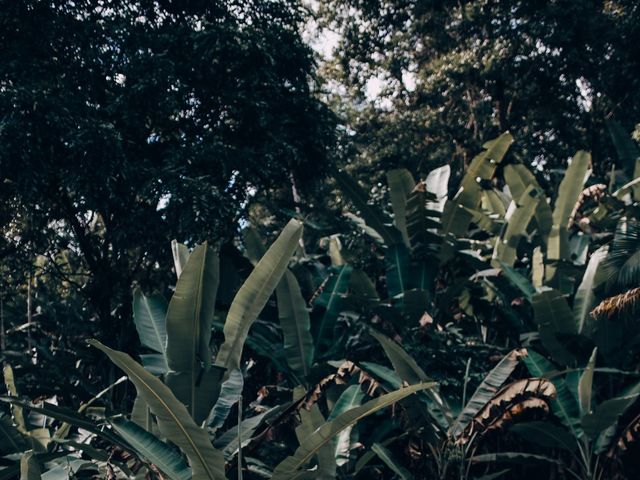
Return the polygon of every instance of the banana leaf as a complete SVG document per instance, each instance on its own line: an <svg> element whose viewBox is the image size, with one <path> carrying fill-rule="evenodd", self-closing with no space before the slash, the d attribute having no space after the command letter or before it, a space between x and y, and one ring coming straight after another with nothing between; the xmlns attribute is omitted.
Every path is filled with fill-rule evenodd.
<svg viewBox="0 0 640 480"><path fill-rule="evenodd" d="M179 401L186 406L196 424L201 425L207 417L209 413L218 399L223 379L226 372L224 368L217 366L212 366L208 371L201 368L192 372L170 372L166 374L164 381Z"/></svg>
<svg viewBox="0 0 640 480"><path fill-rule="evenodd" d="M395 474L398 477L402 480L411 480L414 478L411 474L393 455L387 448L378 443L374 443L371 448L372 450Z"/></svg>
<svg viewBox="0 0 640 480"><path fill-rule="evenodd" d="M179 278L188 260L190 254L189 249L185 245L173 240L171 244L172 253L174 262L174 266L177 278Z"/></svg>
<svg viewBox="0 0 640 480"><path fill-rule="evenodd" d="M580 409L583 416L591 412L592 394L594 372L597 352L597 346L593 351L589 361L581 376L580 377L578 385L578 397Z"/></svg>
<svg viewBox="0 0 640 480"><path fill-rule="evenodd" d="M236 295L228 313L223 330L225 339L216 358L216 364L231 370L239 368L244 344L251 326L266 304L285 272L290 259L297 247L302 235L302 223L292 218L278 237L257 264Z"/></svg>
<svg viewBox="0 0 640 480"><path fill-rule="evenodd" d="M163 355L166 364L166 350L167 336L165 320L167 309L167 303L162 295L152 295L148 296L144 295L140 289L136 288L133 294L133 315L134 321L139 338L142 345Z"/></svg>
<svg viewBox="0 0 640 480"><path fill-rule="evenodd" d="M225 480L224 459L222 452L213 448L205 431L196 425L186 408L173 394L169 388L133 360L129 355L109 348L95 340L91 340L90 344L105 353L117 366L123 370L134 384L138 393L149 406L152 413L156 416L160 433L166 438L178 446L186 455L189 460L193 473L193 480Z"/></svg>
<svg viewBox="0 0 640 480"><path fill-rule="evenodd" d="M20 480L41 480L41 470L40 465L33 451L30 451L23 454L20 461Z"/></svg>
<svg viewBox="0 0 640 480"><path fill-rule="evenodd" d="M411 174L408 170L403 168L391 170L387 172L387 182L389 186L390 195L394 217L394 223L396 227L400 232L406 246L410 246L406 223L406 215L407 199L415 186L415 182Z"/></svg>
<svg viewBox="0 0 640 480"><path fill-rule="evenodd" d="M173 447L167 444L136 424L125 419L116 417L109 420L109 423L117 434L121 436L135 451L139 456L145 459L157 467L169 478L173 480L187 480L191 479L191 471L179 452Z"/></svg>
<svg viewBox="0 0 640 480"><path fill-rule="evenodd" d="M556 398L551 401L551 406L554 413L560 420L572 433L575 438L579 438L584 434L579 424L580 420L580 412L578 402L568 388L564 379L553 375L550 379L556 388ZM544 357L533 350L529 350L528 355L522 359L530 374L535 377L547 377L556 370L555 366Z"/></svg>
<svg viewBox="0 0 640 480"><path fill-rule="evenodd" d="M590 313L595 305L595 298L594 289L598 284L598 271L601 270L601 265L607 254L608 250L607 246L603 246L591 254L589 261L581 282L575 294L573 309L575 321L578 326L578 333L584 334L588 336L592 335L595 327L594 320Z"/></svg>
<svg viewBox="0 0 640 480"><path fill-rule="evenodd" d="M578 335L578 327L575 322L573 313L562 293L557 290L547 288L534 295L532 302L534 313L534 320L537 324L539 329L541 342L555 360L569 366L575 362L575 357L558 338L559 334Z"/></svg>
<svg viewBox="0 0 640 480"><path fill-rule="evenodd" d="M332 408L327 421L332 421L343 413L360 405L364 399L365 395L360 385L350 385L342 393ZM339 466L345 465L350 460L351 440L352 427L348 427L338 434L335 443L335 452L336 464Z"/></svg>
<svg viewBox="0 0 640 480"><path fill-rule="evenodd" d="M369 401L360 406L347 411L331 421L326 422L303 440L294 454L281 462L274 470L273 480L287 480L296 478L300 471L318 451L342 431L362 419L415 393L434 386L434 383L422 383L400 389Z"/></svg>
<svg viewBox="0 0 640 480"><path fill-rule="evenodd" d="M575 155L566 171L563 179L560 184L552 216L553 224L549 237L547 247L547 256L549 260L570 260L569 237L568 228L570 219L575 205L584 187L586 181L590 173L591 161L591 157L590 153L583 151L578 151ZM549 276L546 281L550 281L553 278ZM547 273L550 275L556 272L551 271Z"/></svg>
<svg viewBox="0 0 640 480"><path fill-rule="evenodd" d="M314 345L311 333L311 326L310 315L296 278L292 272L287 270L276 288L276 293L279 319L284 341L284 349L288 365L296 376L303 382L307 381L314 355Z"/></svg>
<svg viewBox="0 0 640 480"><path fill-rule="evenodd" d="M491 370L478 387L470 399L449 430L450 435L456 439L465 429L475 416L494 396L505 382L511 375L518 365L521 359L526 358L528 352L524 349L516 349L505 355L499 363Z"/></svg>
<svg viewBox="0 0 640 480"><path fill-rule="evenodd" d="M332 345L334 328L336 320L343 308L349 287L352 268L350 265L346 264L334 269L332 275L325 286L321 294L316 298L315 303L316 306L324 307L324 312L320 322L314 328L315 353L319 354L323 352Z"/></svg>
<svg viewBox="0 0 640 480"><path fill-rule="evenodd" d="M199 371L198 366L202 363L207 369L211 364L211 354L209 346L214 312L216 295L219 281L219 259L218 252L205 243L196 247L190 255L178 280L174 294L169 303L166 318L167 346L166 351L169 367L175 372L188 372L195 378Z"/></svg>

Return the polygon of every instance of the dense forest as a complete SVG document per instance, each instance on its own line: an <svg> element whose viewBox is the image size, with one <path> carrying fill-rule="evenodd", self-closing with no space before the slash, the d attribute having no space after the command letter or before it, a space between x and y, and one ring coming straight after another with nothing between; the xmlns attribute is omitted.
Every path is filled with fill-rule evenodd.
<svg viewBox="0 0 640 480"><path fill-rule="evenodd" d="M127 479L171 480L416 479L475 480L544 478L563 480L634 479L640 463L640 3L629 0L462 1L352 0L1 0L0 19L0 343L4 388L0 395L0 480Z"/></svg>

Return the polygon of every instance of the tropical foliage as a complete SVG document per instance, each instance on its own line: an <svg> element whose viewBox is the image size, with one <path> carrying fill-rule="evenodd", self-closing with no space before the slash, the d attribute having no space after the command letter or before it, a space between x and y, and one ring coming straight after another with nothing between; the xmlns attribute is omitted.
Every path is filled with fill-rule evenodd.
<svg viewBox="0 0 640 480"><path fill-rule="evenodd" d="M478 479L547 476L566 479L632 478L640 429L637 308L640 247L636 181L606 186L591 176L591 154L577 151L551 197L538 182L536 173L509 154L514 138L507 132L485 144L457 185L451 181L449 167L440 167L417 179L405 168L388 171L380 202L370 202L371 188L353 179L346 170L334 173L335 191L344 209L333 224L314 221L318 213L291 219L267 248L262 238L269 225L259 221L245 227L243 241L230 254L221 244L171 245L176 283L168 302L160 292L134 288L130 329L137 332L139 347L135 354L91 339L89 345L113 362L115 375L107 388L97 386L89 369L80 380L92 394L20 396L20 384L29 384L34 369L17 361L4 367L6 392L0 426L1 478L157 478L180 479L267 478L409 478ZM640 162L632 142L618 143L621 161Z"/></svg>

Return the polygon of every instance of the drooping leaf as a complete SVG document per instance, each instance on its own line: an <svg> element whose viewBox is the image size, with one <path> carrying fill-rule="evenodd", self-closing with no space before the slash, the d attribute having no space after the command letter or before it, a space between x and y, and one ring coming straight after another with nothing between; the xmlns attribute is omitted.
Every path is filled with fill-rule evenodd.
<svg viewBox="0 0 640 480"><path fill-rule="evenodd" d="M274 471L273 480L288 480L294 478L313 456L337 434L367 416L372 414L417 392L434 386L434 383L422 383L400 389L371 400L360 406L347 411L331 421L327 422L304 439L293 456L287 458L277 465Z"/></svg>
<svg viewBox="0 0 640 480"><path fill-rule="evenodd" d="M167 309L167 303L162 295L152 295L148 296L144 295L140 289L136 288L133 294L133 315L134 321L139 338L142 345L152 350L165 356L165 352L167 339L165 320Z"/></svg>
<svg viewBox="0 0 640 480"><path fill-rule="evenodd" d="M360 212L360 214L368 226L374 230L383 240L387 246L393 245L403 240L399 230L387 225L387 220L379 210L368 203L368 195L349 175L344 172L337 172L334 177L342 191L347 195L354 205Z"/></svg>
<svg viewBox="0 0 640 480"><path fill-rule="evenodd" d="M190 255L178 280L174 294L169 303L166 318L167 346L166 351L169 367L176 372L189 372L195 377L199 372L198 366L202 363L207 369L211 364L211 354L209 346L216 296L219 280L219 259L218 252L205 243L196 247Z"/></svg>
<svg viewBox="0 0 640 480"><path fill-rule="evenodd" d="M527 188L531 186L541 191L542 190L534 174L523 164L509 164L504 167L504 178L510 190L514 200L521 198ZM544 197L537 203L535 214L535 220L539 234L540 234L545 244L551 229L553 221L551 208Z"/></svg>
<svg viewBox="0 0 640 480"><path fill-rule="evenodd" d="M250 328L280 281L287 267L289 260L296 249L302 234L302 223L292 218L278 237L255 267L236 295L228 313L224 327L225 340L220 349L216 358L216 364L231 370L239 367L244 343Z"/></svg>
<svg viewBox="0 0 640 480"><path fill-rule="evenodd" d="M284 340L284 349L288 365L296 376L302 381L306 381L309 374L314 355L314 345L311 333L311 325L310 316L306 304L295 276L291 271L286 271L276 289L276 293L279 318Z"/></svg>
<svg viewBox="0 0 640 480"><path fill-rule="evenodd" d="M138 393L145 401L157 419L159 428L162 435L175 444L187 455L193 472L193 480L221 480L225 479L224 466L224 459L221 452L213 448L205 431L196 425L183 404L176 398L168 387L138 364L127 354L109 348L92 339L89 343L104 352L117 366L123 370L134 384Z"/></svg>
<svg viewBox="0 0 640 480"><path fill-rule="evenodd" d="M390 195L394 216L394 222L396 227L400 232L407 247L410 245L409 238L407 231L406 220L407 200L415 185L415 182L410 172L405 169L395 169L387 172L386 176L389 187Z"/></svg>
<svg viewBox="0 0 640 480"><path fill-rule="evenodd" d="M526 349L515 349L509 353L491 370L478 387L450 429L450 436L456 438L464 431L475 416L494 396L513 372L521 360L527 357L528 353Z"/></svg>
<svg viewBox="0 0 640 480"><path fill-rule="evenodd" d="M230 371L227 379L223 383L217 400L207 419L207 424L211 429L216 430L222 426L226 420L230 412L233 405L237 403L241 395L244 384L242 373L239 369Z"/></svg>
<svg viewBox="0 0 640 480"><path fill-rule="evenodd" d="M173 480L189 480L191 477L191 471L178 451L173 447L165 443L149 432L134 423L118 417L109 420L109 423L112 427L140 456L159 468L167 477Z"/></svg>
<svg viewBox="0 0 640 480"><path fill-rule="evenodd" d="M431 170L424 182L427 191L435 197L433 201L427 201L427 209L443 213L444 207L448 193L448 186L451 170L451 168L448 164Z"/></svg>

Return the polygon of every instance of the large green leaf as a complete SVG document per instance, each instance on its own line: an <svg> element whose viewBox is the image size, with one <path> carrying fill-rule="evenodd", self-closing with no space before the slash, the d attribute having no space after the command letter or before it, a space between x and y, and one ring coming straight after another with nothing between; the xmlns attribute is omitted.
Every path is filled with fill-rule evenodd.
<svg viewBox="0 0 640 480"><path fill-rule="evenodd" d="M350 265L346 264L339 267L333 268L331 275L322 292L315 300L315 306L324 307L325 311L319 324L314 327L315 353L318 354L323 352L332 345L335 322L343 307L346 296L349 288L352 269Z"/></svg>
<svg viewBox="0 0 640 480"><path fill-rule="evenodd" d="M377 234L381 237L386 245L392 245L402 241L402 237L399 231L392 227L387 225L387 220L380 210L368 204L368 195L349 175L344 172L336 172L335 178L342 191L347 195L354 205L359 211L367 226L375 230Z"/></svg>
<svg viewBox="0 0 640 480"><path fill-rule="evenodd" d="M473 159L464 176L459 189L452 201L448 202L443 213L443 232L460 235L466 232L472 217L466 209L477 210L481 201L482 188L479 182L492 179L498 165L503 159L514 138L507 131L497 138L484 144L485 151L481 152Z"/></svg>
<svg viewBox="0 0 640 480"><path fill-rule="evenodd" d="M539 203L544 197L544 192L533 186L529 186L517 201L512 203L505 218L505 224L502 233L496 241L493 256L493 265L497 266L502 263L512 267L517 259L517 248L520 241L526 234L527 227L532 219Z"/></svg>
<svg viewBox="0 0 640 480"><path fill-rule="evenodd" d="M314 355L314 345L310 330L311 326L310 317L307 307L296 278L291 271L286 271L276 289L278 313L284 341L284 349L288 365L296 376L302 381L306 381L309 374Z"/></svg>
<svg viewBox="0 0 640 480"><path fill-rule="evenodd" d="M637 179L640 175L640 150L631 138L630 134L624 130L622 126L615 120L607 120L606 123L608 129L622 167L630 180ZM633 186L634 197L636 200L640 199L640 185L637 184Z"/></svg>
<svg viewBox="0 0 640 480"><path fill-rule="evenodd" d="M152 295L148 296L144 295L140 289L136 288L133 294L133 317L140 341L142 345L155 351L165 356L165 352L167 339L165 320L167 309L167 303L162 295Z"/></svg>
<svg viewBox="0 0 640 480"><path fill-rule="evenodd" d="M455 438L462 433L474 417L494 396L513 372L518 365L520 360L527 357L527 351L524 349L516 349L505 355L499 363L491 370L478 387L467 404L459 415L450 429L450 435Z"/></svg>
<svg viewBox="0 0 640 480"><path fill-rule="evenodd" d="M591 154L585 151L578 151L575 155L566 171L558 191L558 196L555 203L552 217L553 221L553 225L549 236L547 248L547 255L550 260L554 260L569 259L570 253L568 238L568 229L569 223L573 210L586 181L590 173L591 161Z"/></svg>
<svg viewBox="0 0 640 480"><path fill-rule="evenodd" d="M280 281L285 271L292 255L297 248L302 235L302 223L292 218L279 236L267 251L257 264L234 298L225 322L224 331L225 340L220 349L216 358L216 364L231 370L239 367L244 344L250 328Z"/></svg>
<svg viewBox="0 0 640 480"><path fill-rule="evenodd" d="M523 164L509 164L504 167L504 178L510 190L513 200L520 199L528 187L535 187L538 191L543 191L538 182L534 174ZM535 216L538 232L546 243L553 221L551 207L543 197L536 207Z"/></svg>
<svg viewBox="0 0 640 480"><path fill-rule="evenodd" d="M127 354L109 348L92 339L89 343L104 352L117 366L123 370L134 384L138 393L149 406L152 413L156 416L161 434L176 445L187 455L193 471L193 480L221 480L225 478L224 465L224 459L221 452L213 448L205 431L196 425L186 408L173 394L170 389L136 362Z"/></svg>
<svg viewBox="0 0 640 480"><path fill-rule="evenodd" d="M441 239L437 233L440 227L440 222L441 210L441 204L435 195L426 191L426 187L424 183L420 183L410 194L407 200L406 209L406 225L412 256L417 259L423 259L431 253L435 253L435 247L441 243ZM427 207L432 205L432 209Z"/></svg>
<svg viewBox="0 0 640 480"><path fill-rule="evenodd" d="M554 424L548 421L532 421L534 422L516 423L509 430L510 433L514 433L520 436L525 440L547 448L560 448L573 453L577 447L576 438L565 428Z"/></svg>
<svg viewBox="0 0 640 480"><path fill-rule="evenodd" d="M13 424L9 416L0 416L0 453L5 454L21 452L28 448L24 437Z"/></svg>
<svg viewBox="0 0 640 480"><path fill-rule="evenodd" d="M175 240L174 239L171 243L175 271L178 279L187 263L190 253L188 247L180 243Z"/></svg>
<svg viewBox="0 0 640 480"><path fill-rule="evenodd" d="M594 325L594 320L590 313L594 306L595 300L594 289L597 285L598 272L603 261L606 257L608 250L608 246L603 246L591 254L589 261L581 282L575 294L573 307L574 317L577 327L578 333L589 336L593 333Z"/></svg>
<svg viewBox="0 0 640 480"><path fill-rule="evenodd" d="M165 377L164 382L171 390L178 400L186 406L196 424L201 425L207 417L217 400L219 395L223 377L226 370L218 366L212 366L209 370L201 370L197 373L191 372L168 372Z"/></svg>
<svg viewBox="0 0 640 480"><path fill-rule="evenodd" d="M578 395L579 405L583 416L591 412L593 378L597 353L597 348L594 348L590 359L579 380L578 387Z"/></svg>
<svg viewBox="0 0 640 480"><path fill-rule="evenodd" d="M329 442L318 449L316 454L317 460L317 466L313 472L313 478L319 480L335 480L337 463L332 442ZM296 436L300 444L304 442L306 438L313 434L316 429L320 428L325 422L324 418L316 402L309 410L304 408L299 410L300 423L296 429Z"/></svg>
<svg viewBox="0 0 640 480"><path fill-rule="evenodd" d="M208 426L215 431L223 425L227 418L231 410L232 406L238 402L240 398L244 384L242 373L239 369L230 371L228 377L223 383L221 390L216 402L209 415L207 421Z"/></svg>
<svg viewBox="0 0 640 480"><path fill-rule="evenodd" d="M384 335L373 330L368 331L382 346L394 369L401 379L410 384L414 384L422 382L426 382L431 380L412 357L397 343Z"/></svg>
<svg viewBox="0 0 640 480"><path fill-rule="evenodd" d="M209 346L216 296L219 280L219 259L218 252L205 243L196 247L190 255L186 264L183 269L168 307L166 319L167 343L166 351L169 367L173 370L179 372L190 372L194 378L199 374L199 366L201 362L207 369L211 362L211 354Z"/></svg>
<svg viewBox="0 0 640 480"><path fill-rule="evenodd" d="M578 330L574 318L573 313L570 308L565 297L558 290L550 289L540 291L534 296L532 301L534 313L534 320L538 325L542 344L547 349L554 359L566 365L574 363L575 359L560 340L558 340L557 334L577 334Z"/></svg>
<svg viewBox="0 0 640 480"><path fill-rule="evenodd" d="M159 468L167 477L173 480L189 480L191 477L191 471L178 451L144 429L134 423L119 417L108 420L111 426L140 456Z"/></svg>
<svg viewBox="0 0 640 480"><path fill-rule="evenodd" d="M360 405L366 395L359 384L351 385L344 390L332 408L327 421L331 421L338 417L345 412ZM353 427L348 427L341 432L337 436L335 444L335 456L337 465L341 466L347 463L350 457L351 443L351 434Z"/></svg>
<svg viewBox="0 0 640 480"><path fill-rule="evenodd" d="M397 244L388 248L385 254L387 289L390 298L394 298L404 293L408 288L409 251L403 244Z"/></svg>
<svg viewBox="0 0 640 480"><path fill-rule="evenodd" d="M304 438L294 455L285 459L275 468L272 480L287 480L296 478L300 471L314 455L336 435L342 431L360 420L417 392L434 386L434 383L421 383L401 389L371 400L360 406L347 411L331 421L325 423L311 434Z"/></svg>
<svg viewBox="0 0 640 480"><path fill-rule="evenodd" d="M580 413L579 406L577 401L568 388L564 379L556 376L550 376L556 369L554 365L541 355L534 351L529 350L528 355L522 359L532 377L549 377L556 388L556 398L551 401L552 410L562 423L571 430L575 438L582 436L582 431L579 425Z"/></svg>
<svg viewBox="0 0 640 480"><path fill-rule="evenodd" d="M402 168L388 171L386 176L389 187L390 195L394 216L394 222L397 229L401 232L405 245L409 248L409 236L407 230L406 221L407 199L415 186L415 182L410 172L406 169Z"/></svg>
<svg viewBox="0 0 640 480"><path fill-rule="evenodd" d="M411 474L393 455L387 448L378 443L374 443L371 448L374 453L402 480L411 480L414 478Z"/></svg>
<svg viewBox="0 0 640 480"><path fill-rule="evenodd" d="M611 426L616 424L621 415L637 400L638 394L628 396L618 397L606 400L596 407L595 411L585 415L582 419L582 426L587 436L593 440L597 438L599 434Z"/></svg>

